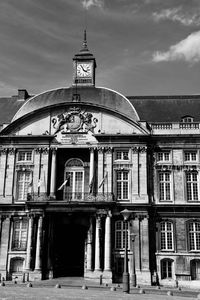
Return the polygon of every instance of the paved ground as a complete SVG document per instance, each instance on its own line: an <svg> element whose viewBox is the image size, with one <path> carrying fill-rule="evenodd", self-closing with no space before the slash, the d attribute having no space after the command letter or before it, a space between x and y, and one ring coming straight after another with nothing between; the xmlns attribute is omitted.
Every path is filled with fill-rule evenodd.
<svg viewBox="0 0 200 300"><path fill-rule="evenodd" d="M54 287L35 287L29 288L25 286L6 286L4 287L0 287L0 299L3 300L26 300L24 299L31 300L55 300L59 299L78 300L103 300L107 299L112 300L118 300L122 299L133 300L140 300L144 299L149 300L167 300L174 299L181 300L188 299L192 300L197 298L185 297L185 298L177 296L160 295L150 294L133 294L132 290L130 294L123 294L121 290L113 291L103 289L99 288L90 288L86 290L82 290L81 288L63 288L59 289Z"/></svg>
<svg viewBox="0 0 200 300"><path fill-rule="evenodd" d="M55 300L59 299L78 300L118 300L122 299L139 300L168 300L172 299L183 300L188 299L190 300L197 299L197 295L200 294L200 290L182 290L166 288L157 289L156 287L131 288L130 294L124 294L122 291L122 286L114 285L107 286L105 285L99 285L99 283L95 283L92 281L86 280L82 278L71 278L63 278L33 282L32 287L28 287L27 283L23 283L19 282L16 285L12 282L5 282L5 286L0 286L0 300ZM169 291L173 293L173 296L166 295ZM55 286L60 283L61 288L56 288ZM145 294L140 293L141 289L145 290ZM83 286L87 286L89 289L82 289ZM111 291L111 289L115 288L115 291Z"/></svg>

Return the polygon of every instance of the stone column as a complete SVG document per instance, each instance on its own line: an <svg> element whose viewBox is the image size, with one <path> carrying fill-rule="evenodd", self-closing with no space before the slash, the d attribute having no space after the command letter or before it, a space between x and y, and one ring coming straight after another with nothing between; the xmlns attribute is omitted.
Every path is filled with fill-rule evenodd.
<svg viewBox="0 0 200 300"><path fill-rule="evenodd" d="M96 218L96 227L95 244L95 271L99 271L101 270L100 267L100 237L101 223L101 219L98 215Z"/></svg>
<svg viewBox="0 0 200 300"><path fill-rule="evenodd" d="M90 150L90 164L89 179L89 192L92 193L93 191L94 175L94 150L92 147Z"/></svg>
<svg viewBox="0 0 200 300"><path fill-rule="evenodd" d="M104 183L108 186L106 187L107 191L108 195L107 194L108 199L106 200L112 200L112 195L111 197L113 190L113 186L112 188L113 180L113 173L112 169L113 163L113 150L112 148L108 148L107 150L106 157L107 173L107 181Z"/></svg>
<svg viewBox="0 0 200 300"><path fill-rule="evenodd" d="M90 227L88 231L87 242L87 263L86 267L87 271L91 271L92 269L92 248L93 232L93 221L91 216L90 223Z"/></svg>
<svg viewBox="0 0 200 300"><path fill-rule="evenodd" d="M26 264L26 269L27 271L30 270L31 262L31 258L32 244L32 240L33 228L33 224L34 220L33 216L31 216L29 217L28 232L27 247Z"/></svg>
<svg viewBox="0 0 200 300"><path fill-rule="evenodd" d="M8 215L5 215L1 216L1 231L0 250L0 267L1 281L3 278L6 279L7 273L7 261L9 246L9 241L10 227L11 219Z"/></svg>
<svg viewBox="0 0 200 300"><path fill-rule="evenodd" d="M51 170L51 175L50 190L50 197L55 198L56 188L56 150L58 149L52 149L52 155Z"/></svg>
<svg viewBox="0 0 200 300"><path fill-rule="evenodd" d="M104 260L104 271L111 271L111 214L110 211L106 217L105 224L105 243L104 247L105 251Z"/></svg>
<svg viewBox="0 0 200 300"><path fill-rule="evenodd" d="M140 172L140 187L141 195L147 196L146 197L146 201L148 201L147 192L147 149L146 147L142 147L140 150L140 165L141 163Z"/></svg>
<svg viewBox="0 0 200 300"><path fill-rule="evenodd" d="M42 241L42 230L43 218L41 215L38 220L37 238L36 245L36 250L35 267L35 271L41 271L41 257Z"/></svg>
<svg viewBox="0 0 200 300"><path fill-rule="evenodd" d="M104 177L104 150L103 148L99 148L98 151L98 193L103 194L104 189L104 185L102 184L101 183Z"/></svg>

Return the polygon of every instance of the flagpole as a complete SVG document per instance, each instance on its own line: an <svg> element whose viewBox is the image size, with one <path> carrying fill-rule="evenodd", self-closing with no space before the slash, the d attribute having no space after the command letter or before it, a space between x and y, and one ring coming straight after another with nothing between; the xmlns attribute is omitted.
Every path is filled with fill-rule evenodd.
<svg viewBox="0 0 200 300"><path fill-rule="evenodd" d="M106 176L107 174L107 202L108 200L108 170Z"/></svg>

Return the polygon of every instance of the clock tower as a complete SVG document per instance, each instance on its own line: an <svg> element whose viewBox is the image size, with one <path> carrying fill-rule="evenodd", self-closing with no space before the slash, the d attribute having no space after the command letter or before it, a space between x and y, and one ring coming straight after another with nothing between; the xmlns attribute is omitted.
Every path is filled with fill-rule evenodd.
<svg viewBox="0 0 200 300"><path fill-rule="evenodd" d="M94 86L95 84L95 75L96 61L94 57L90 52L87 45L86 30L84 32L84 39L82 47L78 54L75 55L73 59L73 67L74 71L73 80L73 85L80 86Z"/></svg>

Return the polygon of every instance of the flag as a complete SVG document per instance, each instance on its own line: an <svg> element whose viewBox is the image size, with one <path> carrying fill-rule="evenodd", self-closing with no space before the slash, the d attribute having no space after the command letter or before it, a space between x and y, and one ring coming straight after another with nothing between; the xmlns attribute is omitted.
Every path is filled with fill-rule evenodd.
<svg viewBox="0 0 200 300"><path fill-rule="evenodd" d="M40 187L42 182L41 178L39 179L38 180L38 189Z"/></svg>
<svg viewBox="0 0 200 300"><path fill-rule="evenodd" d="M94 184L94 176L93 176L89 184L89 193L92 193Z"/></svg>
<svg viewBox="0 0 200 300"><path fill-rule="evenodd" d="M70 178L70 175L68 175L68 177L66 179L58 189L58 191L63 189L65 185L69 182Z"/></svg>
<svg viewBox="0 0 200 300"><path fill-rule="evenodd" d="M106 179L107 179L108 173L107 171L106 173L99 185L99 188L101 188L103 184L104 184Z"/></svg>
<svg viewBox="0 0 200 300"><path fill-rule="evenodd" d="M28 184L27 189L28 194L31 194L33 190L33 176Z"/></svg>

